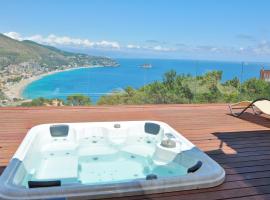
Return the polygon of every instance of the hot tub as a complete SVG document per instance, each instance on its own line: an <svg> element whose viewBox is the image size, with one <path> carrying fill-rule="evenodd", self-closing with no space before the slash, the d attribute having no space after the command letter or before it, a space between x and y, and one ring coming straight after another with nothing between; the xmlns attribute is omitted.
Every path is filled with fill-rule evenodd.
<svg viewBox="0 0 270 200"><path fill-rule="evenodd" d="M49 199L53 198L68 199L82 199L114 197L185 190L212 187L221 184L225 177L225 172L219 165L175 130L165 123L156 121L126 121L124 122L100 122L53 124L46 124L33 127L28 133L0 178L0 197L6 199Z"/></svg>

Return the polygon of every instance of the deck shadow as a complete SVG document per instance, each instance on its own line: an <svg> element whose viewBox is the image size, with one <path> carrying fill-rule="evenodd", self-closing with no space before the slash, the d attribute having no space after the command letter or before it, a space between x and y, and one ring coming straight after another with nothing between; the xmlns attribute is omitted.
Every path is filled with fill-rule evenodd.
<svg viewBox="0 0 270 200"><path fill-rule="evenodd" d="M7 166L0 166L0 177L1 175L6 167Z"/></svg>
<svg viewBox="0 0 270 200"><path fill-rule="evenodd" d="M256 115L250 112L245 112L247 113L243 113L240 117L237 118L239 119L247 121L264 127L269 128L270 128L270 120L269 116L262 114L264 115ZM233 117L235 117L230 114L227 114Z"/></svg>
<svg viewBox="0 0 270 200"><path fill-rule="evenodd" d="M215 190L225 190L223 189L234 191L233 195L225 198L239 198L248 194L253 196L270 194L270 130L260 130L256 131L225 132L217 132L212 134L219 140L219 149L208 151L205 152L226 170L226 178L225 183L215 188ZM244 119L251 120L250 115L244 116ZM228 147L234 151L234 153L225 149ZM254 118L262 118L261 116L254 116ZM246 191L246 194L241 194L242 191ZM268 120L270 119L264 118L264 120ZM203 193L203 190L199 191ZM265 199L263 197L259 199ZM270 127L269 121L268 123Z"/></svg>

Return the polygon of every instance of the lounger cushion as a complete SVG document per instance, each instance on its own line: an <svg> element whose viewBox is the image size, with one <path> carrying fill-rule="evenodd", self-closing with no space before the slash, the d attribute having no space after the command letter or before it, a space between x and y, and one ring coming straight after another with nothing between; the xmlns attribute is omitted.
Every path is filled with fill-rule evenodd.
<svg viewBox="0 0 270 200"><path fill-rule="evenodd" d="M269 115L270 115L270 101L268 100L260 100L262 101L258 101L253 104L256 106L257 110L258 109L263 113Z"/></svg>

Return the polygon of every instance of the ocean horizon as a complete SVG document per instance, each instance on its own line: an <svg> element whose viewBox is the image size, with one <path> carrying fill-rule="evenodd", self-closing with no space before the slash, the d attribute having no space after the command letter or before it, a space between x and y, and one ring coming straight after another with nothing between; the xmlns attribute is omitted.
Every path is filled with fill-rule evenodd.
<svg viewBox="0 0 270 200"><path fill-rule="evenodd" d="M27 99L32 99L40 97L49 98L59 98L63 99L72 94L82 94L91 97L93 103L96 103L99 98L114 91L122 90L128 86L135 88L138 88L146 84L161 80L164 74L165 73L170 70L174 70L179 74L189 74L193 76L203 75L207 72L215 70L220 70L223 72L222 81L225 81L237 77L242 81L252 78L259 78L261 68L263 64L250 62L248 63L244 63L243 68L241 62L218 61L202 61L186 60L164 59L134 59L122 58L120 59L116 59L120 65L119 67L81 68L57 73L45 76L38 80L32 82L22 91L22 96ZM153 68L145 68L139 67L144 64L151 64Z"/></svg>

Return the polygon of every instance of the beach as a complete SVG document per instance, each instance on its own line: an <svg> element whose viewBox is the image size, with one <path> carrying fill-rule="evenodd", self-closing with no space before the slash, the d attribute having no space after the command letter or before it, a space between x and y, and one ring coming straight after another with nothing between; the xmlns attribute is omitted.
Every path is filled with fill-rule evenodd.
<svg viewBox="0 0 270 200"><path fill-rule="evenodd" d="M24 89L31 83L40 79L46 76L51 75L62 72L75 70L85 68L90 68L105 67L103 66L86 66L84 67L80 67L72 68L61 70L52 71L47 73L44 73L39 75L33 76L29 78L25 79L23 79L17 83L11 85L6 87L6 88L4 91L5 95L9 98L11 99L15 98L20 99L24 99L23 94Z"/></svg>

